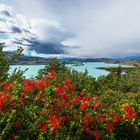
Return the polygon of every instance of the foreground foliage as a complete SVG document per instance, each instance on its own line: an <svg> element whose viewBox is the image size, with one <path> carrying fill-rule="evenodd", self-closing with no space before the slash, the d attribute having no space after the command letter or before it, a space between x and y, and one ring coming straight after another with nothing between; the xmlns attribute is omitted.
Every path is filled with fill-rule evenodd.
<svg viewBox="0 0 140 140"><path fill-rule="evenodd" d="M18 49L13 53L13 55L8 56L8 54L7 56L3 50L4 46L5 48L5 44L0 42L0 82L9 80L9 81L18 80L20 81L24 78L23 73L24 75L24 71L18 70L16 68L10 76L9 73L8 74L10 67L10 65L14 63L18 57L22 56L23 55L22 53L23 49L20 47L16 48Z"/></svg>
<svg viewBox="0 0 140 140"><path fill-rule="evenodd" d="M3 71L0 82L0 140L28 140L32 139L43 140L57 140L61 139L68 140L134 140L140 140L140 69L135 69L127 73L122 74L119 67L118 72L113 72L106 76L102 76L98 79L88 76L87 72L83 73L79 73L73 70L69 69L62 63L55 59L49 63L47 65L44 69L40 70L38 76L34 80L24 78L21 72L12 75L8 75L8 70L12 61L7 61L5 56L1 49L0 53L1 55L1 66L0 71Z"/></svg>
<svg viewBox="0 0 140 140"><path fill-rule="evenodd" d="M60 81L59 82L58 77L55 71L50 71L47 76L40 80L24 80L22 84L16 81L12 83L1 83L2 89L0 93L0 135L0 139L41 139L75 139L79 140L84 139L98 139L96 140L105 139L140 139L140 94L135 94L130 92L122 95L118 98L112 99L114 98L109 97L112 94L108 94L108 102L105 98L95 95L88 94L81 90L80 93L70 79L65 78ZM113 102L110 100L114 100Z"/></svg>

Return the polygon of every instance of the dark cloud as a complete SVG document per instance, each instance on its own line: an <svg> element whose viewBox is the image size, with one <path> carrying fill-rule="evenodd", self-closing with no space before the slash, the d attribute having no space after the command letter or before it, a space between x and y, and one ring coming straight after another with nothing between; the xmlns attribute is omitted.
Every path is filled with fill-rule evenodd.
<svg viewBox="0 0 140 140"><path fill-rule="evenodd" d="M38 54L68 54L66 50L67 46L65 46L59 43L55 44L56 43L46 42L42 42L35 38L29 38L31 39L24 38L19 40L17 39L12 43L15 43L22 46L27 46L25 45L29 46L29 50L32 51L34 51Z"/></svg>
<svg viewBox="0 0 140 140"><path fill-rule="evenodd" d="M13 26L11 27L12 33L22 33L22 30L19 28L15 26Z"/></svg>
<svg viewBox="0 0 140 140"><path fill-rule="evenodd" d="M0 12L0 14L2 14L8 17L12 17L12 15L6 10L4 10Z"/></svg>
<svg viewBox="0 0 140 140"><path fill-rule="evenodd" d="M0 31L0 34L5 34L5 32L4 31Z"/></svg>
<svg viewBox="0 0 140 140"><path fill-rule="evenodd" d="M29 30L24 29L22 30L26 33L32 34ZM33 35L35 35L34 33Z"/></svg>
<svg viewBox="0 0 140 140"><path fill-rule="evenodd" d="M35 50L36 53L47 54L67 54L65 50L64 51L64 46L60 44L47 43L35 42L34 41L34 45L30 47L30 50Z"/></svg>
<svg viewBox="0 0 140 140"><path fill-rule="evenodd" d="M21 39L16 39L11 43L19 45L26 46L25 42L24 44L22 39L20 40Z"/></svg>

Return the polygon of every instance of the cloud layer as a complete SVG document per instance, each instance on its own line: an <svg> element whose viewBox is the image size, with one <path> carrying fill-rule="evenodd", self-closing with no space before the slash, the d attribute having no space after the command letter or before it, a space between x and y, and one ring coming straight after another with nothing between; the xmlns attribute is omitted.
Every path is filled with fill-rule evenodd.
<svg viewBox="0 0 140 140"><path fill-rule="evenodd" d="M18 45L22 46L26 55L32 55L33 51L37 54L63 54L67 54L66 50L67 50L66 46L62 45L61 42L65 40L70 35L66 30L65 28L61 27L61 25L55 21L47 19L48 18L30 18L30 19L25 16L15 13L9 6L2 4L0 4L0 39L3 40L6 44L5 51L11 51L16 49L14 48Z"/></svg>
<svg viewBox="0 0 140 140"><path fill-rule="evenodd" d="M68 54L73 56L96 57L115 57L119 56L140 55L140 21L139 17L140 13L140 7L139 9L140 1L138 0L98 0L60 0L62 1L54 0L30 0L30 5L28 0L18 1L20 0L8 0L6 1L2 0L3 5L0 6L0 37L10 43L12 40L12 43L23 45L27 54ZM10 47L10 49L14 49L14 47Z"/></svg>

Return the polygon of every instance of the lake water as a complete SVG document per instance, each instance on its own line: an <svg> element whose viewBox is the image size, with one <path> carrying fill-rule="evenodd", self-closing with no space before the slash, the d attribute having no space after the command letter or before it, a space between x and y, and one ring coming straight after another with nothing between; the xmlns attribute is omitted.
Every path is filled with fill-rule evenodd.
<svg viewBox="0 0 140 140"><path fill-rule="evenodd" d="M85 70L86 68L89 74L90 75L96 78L97 78L102 75L107 75L109 72L108 71L96 69L98 67L117 67L121 65L119 64L109 64L102 62L87 62L89 63L84 63L84 65L80 66L74 66L70 64L66 65L68 67L72 69L74 69L78 71L79 72L84 72ZM28 68L29 69L25 72L24 76L27 78L30 78L36 76L39 69L45 68L44 67L44 65L17 65L19 66L13 65L15 66L11 66L11 68L9 72L11 74L15 68L17 68L21 70L24 70Z"/></svg>

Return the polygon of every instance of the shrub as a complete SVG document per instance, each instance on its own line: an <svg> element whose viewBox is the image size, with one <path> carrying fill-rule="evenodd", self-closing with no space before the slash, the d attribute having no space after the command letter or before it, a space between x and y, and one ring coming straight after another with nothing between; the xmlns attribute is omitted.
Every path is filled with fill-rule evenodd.
<svg viewBox="0 0 140 140"><path fill-rule="evenodd" d="M54 70L48 73L43 79L37 80L25 80L21 83L17 82L6 84L3 89L0 93L0 132L1 134L0 139L62 139L67 139L71 140L75 139L79 140L84 139L94 139L98 140L103 139L133 139L135 135L135 139L139 139L140 123L140 94L128 93L127 95L123 96L116 100L106 102L102 97L90 93L86 94L82 89L80 92L70 79L64 78L60 80L58 76Z"/></svg>
<svg viewBox="0 0 140 140"><path fill-rule="evenodd" d="M10 56L6 56L5 52L3 52L4 45L5 45L4 43L0 43L0 74L1 74L0 78L0 82L10 80L8 81L19 80L23 79L23 75L24 71L16 70L14 71L11 77L10 77L9 73L10 65L12 65L16 60L16 59L22 55L22 51L23 51L21 47L16 48L18 49L13 53L14 54Z"/></svg>
<svg viewBox="0 0 140 140"><path fill-rule="evenodd" d="M4 139L13 140L31 139L44 140L48 139L51 140L57 139L72 140L74 139L79 140L102 140L100 139L109 140L135 140L140 140L140 94L139 69L135 69L125 74L121 74L120 68L117 73L113 72L106 76L103 76L96 80L93 77L89 76L87 72L83 73L79 73L66 67L65 65L56 59L47 64L45 68L39 71L39 75L34 80L22 78L23 72L15 70L11 76L8 75L9 68L13 61L20 55L21 51L12 57L7 59L2 50L5 44L0 44L1 48L0 53L0 63L1 65L0 70L1 74L0 81L0 140L6 140Z"/></svg>

